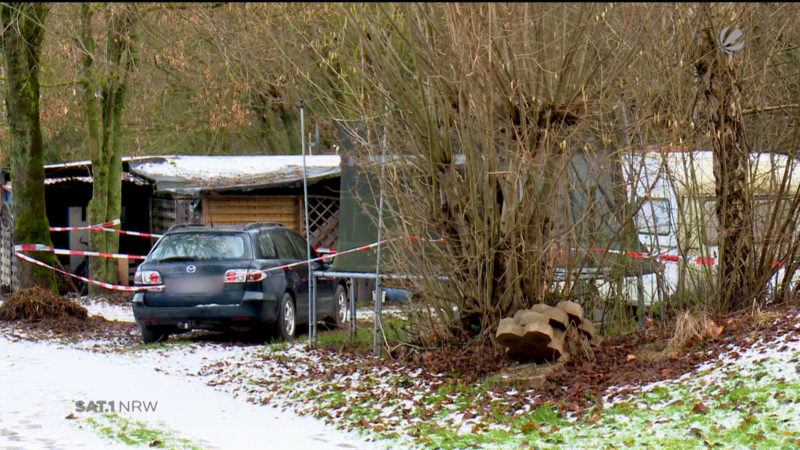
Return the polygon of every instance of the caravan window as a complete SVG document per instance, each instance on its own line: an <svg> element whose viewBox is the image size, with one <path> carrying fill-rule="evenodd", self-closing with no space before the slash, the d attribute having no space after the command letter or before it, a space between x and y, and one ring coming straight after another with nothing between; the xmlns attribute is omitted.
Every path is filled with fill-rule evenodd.
<svg viewBox="0 0 800 450"><path fill-rule="evenodd" d="M670 205L668 200L664 198L651 198L643 201L641 207L637 213L635 219L637 229L642 233L648 234L667 235L670 231Z"/></svg>
<svg viewBox="0 0 800 450"><path fill-rule="evenodd" d="M753 228L755 243L765 243L765 233L768 225L772 219L772 215L774 208L778 207L779 209L775 224L769 240L771 243L782 242L787 242L792 232L792 226L790 220L792 200L787 198L780 202L773 198L759 198L754 200L753 209ZM718 245L718 219L716 215L714 200L708 200L702 203L701 218L703 234L703 243L707 245ZM789 223L789 229L781 233L780 227L785 223Z"/></svg>
<svg viewBox="0 0 800 450"><path fill-rule="evenodd" d="M700 214L700 228L702 231L702 238L703 244L713 246L718 244L718 234L719 222L715 210L716 200L707 200L702 203Z"/></svg>
<svg viewBox="0 0 800 450"><path fill-rule="evenodd" d="M753 223L755 243L762 243L768 242L772 244L789 242L794 229L793 222L791 221L792 211L792 198L784 199L780 201L774 198L757 198L754 203L754 218ZM773 219L774 208L778 208L778 213L769 236L766 236L767 229ZM786 225L788 229L781 229Z"/></svg>

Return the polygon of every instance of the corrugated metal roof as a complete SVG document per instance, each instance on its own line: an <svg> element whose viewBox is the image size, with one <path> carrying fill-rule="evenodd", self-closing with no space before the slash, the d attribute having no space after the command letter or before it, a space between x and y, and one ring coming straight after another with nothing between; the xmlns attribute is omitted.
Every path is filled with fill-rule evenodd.
<svg viewBox="0 0 800 450"><path fill-rule="evenodd" d="M90 160L81 160L79 161L73 161L62 163L56 163L44 164L44 170L59 169L67 169L85 167L89 168L92 164ZM125 162L138 160L143 159L148 159L153 158L150 156L121 156L121 162L125 163Z"/></svg>
<svg viewBox="0 0 800 450"><path fill-rule="evenodd" d="M93 181L91 176L67 176L65 177L48 177L44 179L44 184L47 186L70 182L91 183ZM121 179L124 181L133 183L139 186L143 186L148 184L147 181L135 175L125 172L121 173ZM9 191L13 190L11 180L2 185L2 189Z"/></svg>
<svg viewBox="0 0 800 450"><path fill-rule="evenodd" d="M44 183L46 185L51 185L69 182L75 182L92 183L92 176L67 176L65 177L51 177L45 178ZM130 173L122 172L121 177L122 181L130 182L140 186L147 185L147 181Z"/></svg>
<svg viewBox="0 0 800 450"><path fill-rule="evenodd" d="M178 155L130 159L126 162L131 173L155 182L157 191L187 194L194 194L202 191L267 188L284 186L303 181L303 155L208 156L190 155ZM307 177L311 182L340 175L340 157L336 155L312 155L306 157Z"/></svg>

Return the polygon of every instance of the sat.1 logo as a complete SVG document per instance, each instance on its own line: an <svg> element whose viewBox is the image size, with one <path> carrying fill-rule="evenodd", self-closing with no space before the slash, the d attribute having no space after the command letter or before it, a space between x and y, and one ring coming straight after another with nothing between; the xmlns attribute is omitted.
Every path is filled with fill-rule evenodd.
<svg viewBox="0 0 800 450"><path fill-rule="evenodd" d="M741 30L737 28L734 29L729 32L731 27L724 27L721 31L717 39L717 45L722 51L729 55L742 49L744 45L744 39L738 42L736 41L744 35Z"/></svg>

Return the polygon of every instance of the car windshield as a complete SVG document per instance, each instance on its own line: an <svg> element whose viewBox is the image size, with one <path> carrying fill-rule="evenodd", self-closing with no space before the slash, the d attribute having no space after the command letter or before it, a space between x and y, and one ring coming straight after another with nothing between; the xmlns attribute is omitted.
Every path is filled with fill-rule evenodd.
<svg viewBox="0 0 800 450"><path fill-rule="evenodd" d="M246 248L243 236L239 234L223 233L179 233L165 236L147 259L151 262L178 261L211 260L240 259L245 257Z"/></svg>

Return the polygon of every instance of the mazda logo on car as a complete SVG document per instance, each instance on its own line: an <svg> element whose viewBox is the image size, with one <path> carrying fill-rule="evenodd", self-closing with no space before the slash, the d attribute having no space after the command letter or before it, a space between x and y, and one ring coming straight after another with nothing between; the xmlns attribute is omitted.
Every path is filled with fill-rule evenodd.
<svg viewBox="0 0 800 450"><path fill-rule="evenodd" d="M196 269L196 266L194 265L189 265L186 267L186 271L189 273L194 273Z"/></svg>

